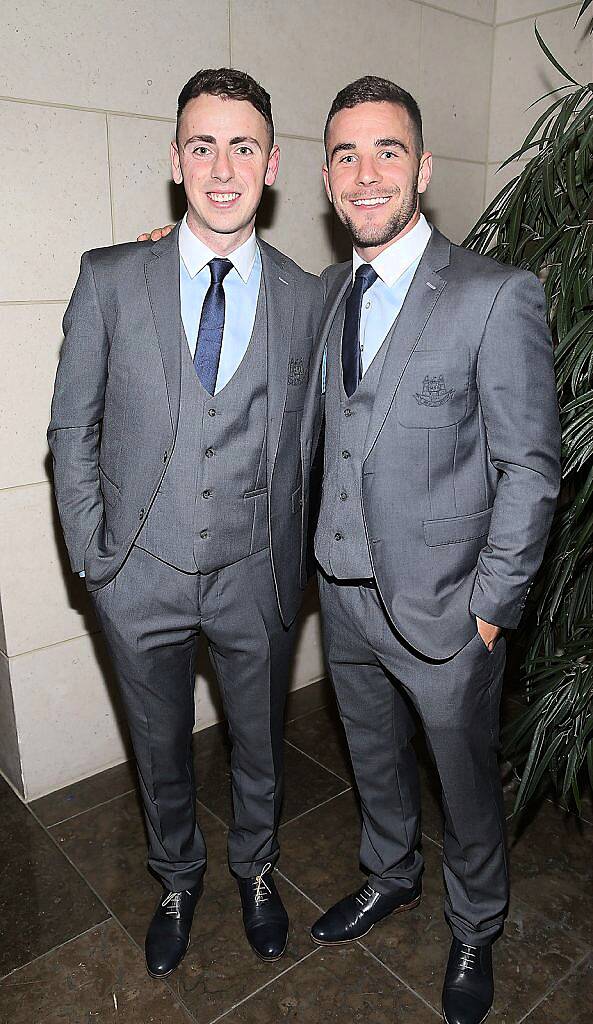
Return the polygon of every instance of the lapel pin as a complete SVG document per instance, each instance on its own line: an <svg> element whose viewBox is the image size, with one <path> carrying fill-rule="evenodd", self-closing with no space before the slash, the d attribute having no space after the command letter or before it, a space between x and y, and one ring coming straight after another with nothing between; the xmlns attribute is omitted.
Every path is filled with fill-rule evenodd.
<svg viewBox="0 0 593 1024"><path fill-rule="evenodd" d="M430 282L426 282L427 286L432 290L437 290L435 285Z"/></svg>
<svg viewBox="0 0 593 1024"><path fill-rule="evenodd" d="M286 280L279 276L279 280L286 285L288 285L288 282Z"/></svg>

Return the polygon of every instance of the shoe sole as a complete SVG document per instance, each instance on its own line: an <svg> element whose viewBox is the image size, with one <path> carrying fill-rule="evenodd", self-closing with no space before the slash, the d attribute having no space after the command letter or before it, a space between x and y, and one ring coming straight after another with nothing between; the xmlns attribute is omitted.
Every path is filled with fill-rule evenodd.
<svg viewBox="0 0 593 1024"><path fill-rule="evenodd" d="M170 976L179 967L187 953L190 946L191 938L191 934L186 947L186 948L182 956L174 968L169 971L165 973L159 974L155 974L151 972L147 965L146 969L148 974L151 978L155 980L159 980L164 979Z"/></svg>
<svg viewBox="0 0 593 1024"><path fill-rule="evenodd" d="M397 908L392 911L383 918L373 924L363 933L351 938L341 940L329 941L325 941L318 939L311 934L312 941L318 945L323 946L331 946L346 945L358 941L370 933L371 930L377 925L388 919L389 917L406 912L415 908L420 904L422 896L418 898L410 903Z"/></svg>
<svg viewBox="0 0 593 1024"><path fill-rule="evenodd" d="M480 1024L484 1024L484 1023L488 1017L491 1011L492 1007L491 1006L483 1018L477 1023ZM443 1020L445 1024L449 1024L449 1022L444 1012L444 1010L442 1010L442 1014Z"/></svg>

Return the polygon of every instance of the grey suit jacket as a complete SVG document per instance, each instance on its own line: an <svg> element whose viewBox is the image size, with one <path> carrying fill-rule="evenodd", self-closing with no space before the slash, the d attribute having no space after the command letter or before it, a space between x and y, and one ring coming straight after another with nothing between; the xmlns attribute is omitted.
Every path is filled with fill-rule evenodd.
<svg viewBox="0 0 593 1024"><path fill-rule="evenodd" d="M362 499L365 527L376 581L386 609L396 629L415 648L432 659L451 657L476 633L475 616L504 627L517 627L530 583L541 562L550 529L560 482L560 434L550 334L546 323L544 291L535 276L458 247L434 229L396 323L378 385L364 449ZM320 367L329 329L351 279L351 262L325 270L326 299L305 414L304 431L317 435L320 421Z"/></svg>
<svg viewBox="0 0 593 1024"><path fill-rule="evenodd" d="M128 243L84 253L79 278L64 318L64 340L57 372L48 437L54 461L54 487L61 520L73 571L85 569L87 587L92 591L105 585L118 572L154 500L176 438L180 398L181 344L186 344L180 312L178 229L157 243ZM271 556L280 610L285 623L294 619L306 579L306 549L307 475L303 473L300 438L310 359L322 305L322 283L269 245L260 241L268 315L267 475Z"/></svg>

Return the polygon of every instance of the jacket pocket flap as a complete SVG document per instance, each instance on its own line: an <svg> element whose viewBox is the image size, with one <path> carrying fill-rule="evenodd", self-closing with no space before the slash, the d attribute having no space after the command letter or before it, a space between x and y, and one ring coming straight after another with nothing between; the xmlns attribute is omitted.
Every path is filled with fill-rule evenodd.
<svg viewBox="0 0 593 1024"><path fill-rule="evenodd" d="M119 488L105 473L101 466L99 464L99 477L101 490L105 501L111 506L115 506L120 498L120 492Z"/></svg>
<svg viewBox="0 0 593 1024"><path fill-rule="evenodd" d="M461 543L478 539L488 535L492 513L492 507L470 515L429 521L424 521L423 525L426 545L431 546L436 546L457 543Z"/></svg>

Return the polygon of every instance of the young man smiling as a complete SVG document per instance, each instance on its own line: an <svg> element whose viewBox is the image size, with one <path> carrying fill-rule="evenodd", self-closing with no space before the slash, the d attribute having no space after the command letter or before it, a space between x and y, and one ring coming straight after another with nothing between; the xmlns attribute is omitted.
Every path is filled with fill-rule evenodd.
<svg viewBox="0 0 593 1024"><path fill-rule="evenodd" d="M254 222L264 187L274 185L279 161L268 94L249 75L229 69L198 71L179 95L176 138L171 147L172 176L185 190L189 210L179 225L155 244L125 244L87 253L64 322L65 339L58 368L48 436L54 459L55 492L73 570L85 576L119 681L135 753L149 841L149 866L165 886L145 941L148 971L157 978L170 974L184 957L206 866L206 847L197 820L192 756L195 639L205 633L223 698L232 744L233 821L229 831L229 863L238 881L247 938L260 958L273 961L285 952L289 922L271 873L279 855L277 833L282 791L282 724L296 616L306 579L307 453L301 452L300 429L310 356L321 307L321 282L255 236Z"/></svg>
<svg viewBox="0 0 593 1024"><path fill-rule="evenodd" d="M387 915L413 909L421 899L420 804L410 703L422 721L442 783L444 820L443 862L446 887L445 912L453 937L443 990L443 1013L448 1024L479 1024L489 1012L493 996L491 944L501 930L509 898L502 795L497 759L499 704L505 656L503 629L517 627L529 586L543 556L559 486L560 438L550 339L543 290L534 276L455 246L421 216L418 200L429 184L433 158L423 147L421 114L412 96L393 83L370 75L347 86L335 98L325 128L327 194L353 240L353 260L324 272L326 299L312 381L321 380L325 391L325 456L323 494L315 538L326 658L347 736L362 805L361 861L370 874L364 886L329 909L311 929L315 942L328 945L357 940ZM310 393L303 423L304 437L315 429L320 387Z"/></svg>

